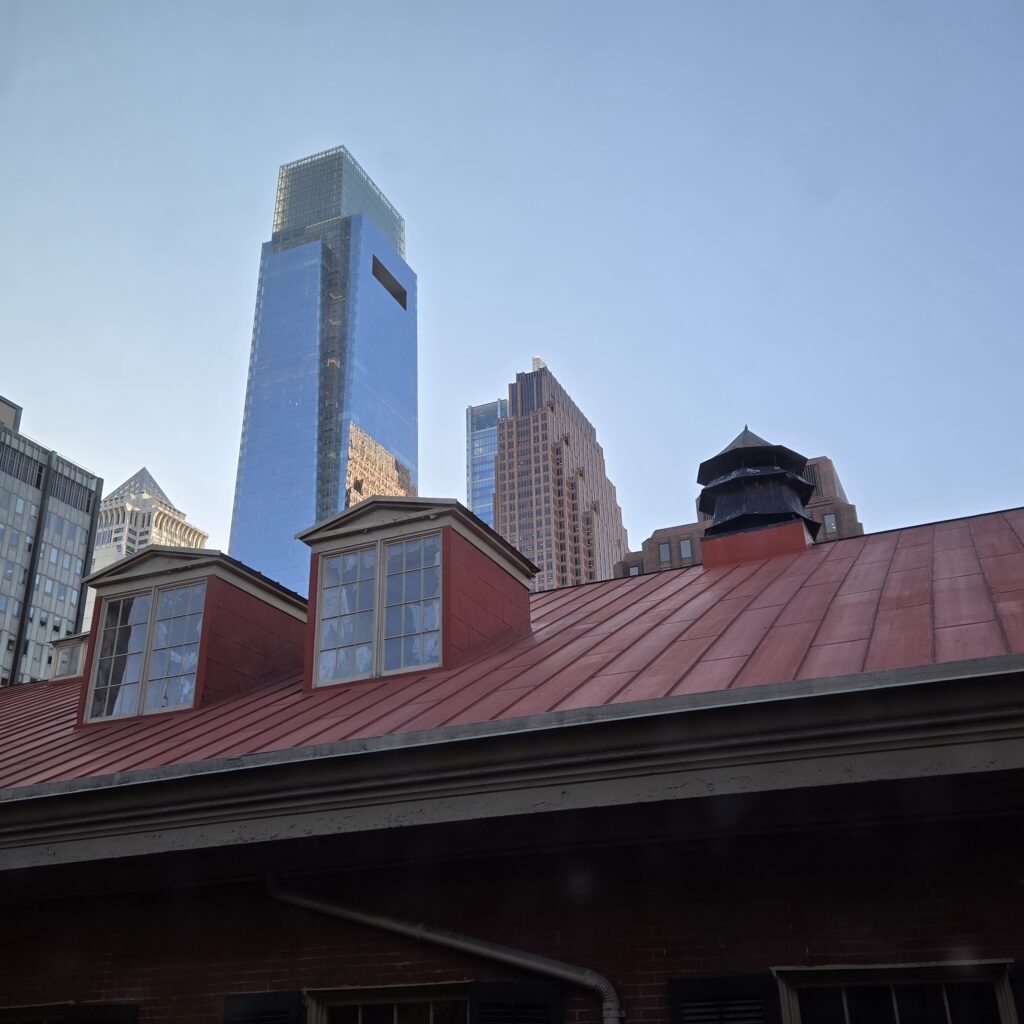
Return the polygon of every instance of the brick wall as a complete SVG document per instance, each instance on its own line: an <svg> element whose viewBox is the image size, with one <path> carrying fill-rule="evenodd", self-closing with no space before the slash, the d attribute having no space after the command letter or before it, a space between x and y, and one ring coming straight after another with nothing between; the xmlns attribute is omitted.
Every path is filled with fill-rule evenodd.
<svg viewBox="0 0 1024 1024"><path fill-rule="evenodd" d="M335 872L291 884L339 901L492 939L600 971L617 986L629 1022L667 1024L667 980L678 977L767 971L770 966L889 963L1024 957L1024 894L1018 862L1024 834L1021 823L973 822L967 827L944 825L762 837L730 837L686 846L657 842L620 848ZM0 1007L68 1000L133 1000L139 1004L139 1021L216 1022L222 1020L223 996L231 992L375 986L518 977L514 970L276 903L258 880L215 887L186 887L169 869L154 869L152 891L93 895L5 906L5 969L0 975ZM572 1024L599 1024L599 1005L592 995L567 987L566 1020Z"/></svg>
<svg viewBox="0 0 1024 1024"><path fill-rule="evenodd" d="M202 628L201 658L197 675L197 699L202 705L226 693L236 692L255 682L271 676L278 678L302 672L305 654L306 624L262 600L212 575L206 580L207 587Z"/></svg>
<svg viewBox="0 0 1024 1024"><path fill-rule="evenodd" d="M529 590L493 560L452 529L444 527L442 547L442 581L443 657L445 666L451 665L460 655L488 638L505 632L513 627L526 625L530 622Z"/></svg>

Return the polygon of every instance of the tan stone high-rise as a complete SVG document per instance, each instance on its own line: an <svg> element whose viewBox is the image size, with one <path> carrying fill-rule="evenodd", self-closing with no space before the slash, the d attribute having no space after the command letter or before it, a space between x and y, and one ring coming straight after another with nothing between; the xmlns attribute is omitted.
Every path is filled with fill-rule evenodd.
<svg viewBox="0 0 1024 1024"><path fill-rule="evenodd" d="M534 358L532 372L520 373L509 387L509 416L498 419L494 506L496 530L540 568L534 587L541 590L611 578L616 562L624 558L629 547L614 487L607 476L602 448L597 441L595 429L540 359Z"/></svg>
<svg viewBox="0 0 1024 1024"><path fill-rule="evenodd" d="M90 572L94 573L150 544L199 549L204 548L208 537L207 533L187 520L185 513L176 508L144 466L129 479L103 498L100 504L97 534ZM95 591L89 586L86 599L83 629L90 630Z"/></svg>

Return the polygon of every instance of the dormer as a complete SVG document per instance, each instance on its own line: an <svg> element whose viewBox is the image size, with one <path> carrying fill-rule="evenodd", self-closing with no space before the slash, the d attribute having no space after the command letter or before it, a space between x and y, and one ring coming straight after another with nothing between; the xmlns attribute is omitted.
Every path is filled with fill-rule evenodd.
<svg viewBox="0 0 1024 1024"><path fill-rule="evenodd" d="M79 723L91 723L196 708L270 678L299 677L303 667L306 626L306 600L219 551L149 546L85 579L96 590L96 602L85 654Z"/></svg>
<svg viewBox="0 0 1024 1024"><path fill-rule="evenodd" d="M452 666L467 652L489 638L529 625L530 582L538 571L534 564L456 500L401 497L372 497L298 535L312 549L306 680L309 687L326 686L381 676Z"/></svg>

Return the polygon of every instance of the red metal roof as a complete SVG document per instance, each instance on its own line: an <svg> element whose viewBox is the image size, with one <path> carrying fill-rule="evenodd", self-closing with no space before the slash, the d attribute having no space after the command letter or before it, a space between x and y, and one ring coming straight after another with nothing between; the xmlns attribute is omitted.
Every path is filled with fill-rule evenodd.
<svg viewBox="0 0 1024 1024"><path fill-rule="evenodd" d="M304 694L299 677L285 679L195 710L74 727L79 683L37 684L0 689L0 787L10 787L194 762L215 758L632 701L1024 652L1024 508L816 545L802 553L706 570L700 566L546 592L532 597L532 628L491 639L456 667L352 683Z"/></svg>

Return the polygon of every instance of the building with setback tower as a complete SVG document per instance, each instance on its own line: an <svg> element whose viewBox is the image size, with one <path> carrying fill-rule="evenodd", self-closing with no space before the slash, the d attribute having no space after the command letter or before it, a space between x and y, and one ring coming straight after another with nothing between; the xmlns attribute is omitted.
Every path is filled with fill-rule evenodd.
<svg viewBox="0 0 1024 1024"><path fill-rule="evenodd" d="M294 590L305 591L310 555L294 534L370 495L413 495L417 479L417 376L416 277L405 261L404 219L343 146L280 167L272 236L263 246L237 472L229 553Z"/></svg>
<svg viewBox="0 0 1024 1024"><path fill-rule="evenodd" d="M626 556L628 545L614 486L607 477L602 449L594 428L540 358L534 358L531 372L519 374L509 387L508 416L498 420L495 491L495 529L540 568L533 587L535 591L611 578L615 564Z"/></svg>

